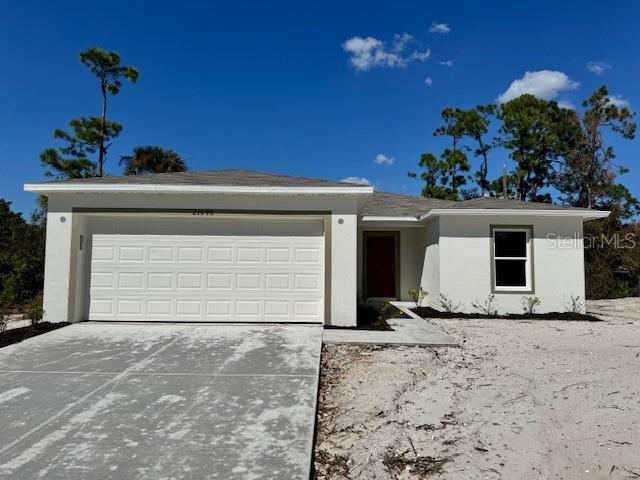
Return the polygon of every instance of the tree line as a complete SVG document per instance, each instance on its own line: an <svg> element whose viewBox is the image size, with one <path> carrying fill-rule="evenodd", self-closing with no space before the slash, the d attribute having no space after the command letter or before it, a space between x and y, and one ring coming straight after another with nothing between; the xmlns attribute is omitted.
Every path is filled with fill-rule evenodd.
<svg viewBox="0 0 640 480"><path fill-rule="evenodd" d="M606 298L640 295L640 224L636 222L640 209L640 203L619 179L628 169L616 163L614 149L605 141L613 136L626 140L634 139L636 131L633 111L610 97L607 87L601 86L581 104L581 112L526 94L503 104L479 105L472 109L446 108L441 112L442 124L432 132L434 136L446 138L448 144L439 155L431 152L420 155L417 172L410 172L409 176L424 181L422 196L453 200L463 200L484 196L560 204L578 207L604 209L612 212L608 219L589 221L584 224L586 290L587 298ZM514 167L497 172L489 171L489 160L499 148L505 151Z"/></svg>
<svg viewBox="0 0 640 480"><path fill-rule="evenodd" d="M105 166L113 144L123 130L123 126L109 117L109 99L119 93L124 83L136 83L139 73L135 67L122 64L118 53L93 47L80 52L80 61L97 78L100 97L100 114L71 119L68 129L56 129L53 133L54 138L60 141L60 146L45 149L40 156L41 165L45 168L45 175L57 179L66 179L100 177L106 174ZM41 303L40 293L43 285L44 271L46 216L46 198L40 197L40 207L28 222L21 214L12 211L10 202L0 199L0 317L13 309L24 310L27 303ZM187 171L187 165L184 159L174 150L153 145L135 147L130 154L121 156L118 162L124 175Z"/></svg>
<svg viewBox="0 0 640 480"><path fill-rule="evenodd" d="M446 138L449 145L438 155L430 152L420 155L419 172L410 172L409 176L424 181L423 196L456 200L488 195L525 201L552 202L554 191L559 202L567 205L590 208L620 208L625 218L630 218L640 213L640 204L623 184L618 182L618 177L629 170L616 164L613 148L605 143L605 135L612 134L626 140L634 139L636 130L633 112L625 106L613 101L604 85L582 102L582 112L560 106L557 102L538 98L527 93L504 104L479 105L472 109L446 108L441 112L442 124L433 132L434 136ZM507 171L489 172L489 159L499 147L506 152L514 167ZM472 163L475 158L478 167L472 172Z"/></svg>
<svg viewBox="0 0 640 480"><path fill-rule="evenodd" d="M128 65L122 65L119 54L112 51L104 51L96 46L80 52L80 60L98 80L100 99L100 116L88 116L72 119L69 123L70 129L54 129L54 138L60 140L62 145L44 150L40 157L41 164L46 170L44 175L60 179L100 177L105 175L105 164L114 140L121 134L124 126L108 117L108 106L109 98L118 94L123 86L123 82L136 83L139 73L135 67ZM131 154L120 157L119 163L123 168L124 175L136 175L150 173L178 172L187 170L187 165L183 158L175 151L157 146L140 146L133 149Z"/></svg>

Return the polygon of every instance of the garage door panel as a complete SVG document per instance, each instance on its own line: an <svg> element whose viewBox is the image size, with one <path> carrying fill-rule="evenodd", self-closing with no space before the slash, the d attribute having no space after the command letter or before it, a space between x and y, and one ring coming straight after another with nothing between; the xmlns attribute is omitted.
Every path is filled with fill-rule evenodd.
<svg viewBox="0 0 640 480"><path fill-rule="evenodd" d="M165 290L172 289L174 284L174 277L173 273L169 272L147 272L147 284L149 290L154 290L158 289Z"/></svg>
<svg viewBox="0 0 640 480"><path fill-rule="evenodd" d="M147 300L146 303L147 308L146 312L148 316L168 316L172 315L172 302L168 300Z"/></svg>
<svg viewBox="0 0 640 480"><path fill-rule="evenodd" d="M178 260L180 263L195 262L201 264L203 260L204 254L202 247L178 247Z"/></svg>
<svg viewBox="0 0 640 480"><path fill-rule="evenodd" d="M173 263L174 261L175 249L172 247L160 246L155 247L149 247L149 256L148 258L150 263Z"/></svg>
<svg viewBox="0 0 640 480"><path fill-rule="evenodd" d="M142 246L121 246L118 250L118 258L120 262L139 263L144 263L145 257L145 248Z"/></svg>
<svg viewBox="0 0 640 480"><path fill-rule="evenodd" d="M324 307L324 237L254 237L99 234L92 237L91 274L89 320L256 321L303 321L322 322Z"/></svg>
<svg viewBox="0 0 640 480"><path fill-rule="evenodd" d="M233 286L233 281L234 275L231 273L207 273L207 289L216 290L226 290L224 291L232 290Z"/></svg>
<svg viewBox="0 0 640 480"><path fill-rule="evenodd" d="M276 264L291 264L291 248L280 248L274 247L272 248L266 248L266 262L271 265Z"/></svg>
<svg viewBox="0 0 640 480"><path fill-rule="evenodd" d="M208 262L216 264L228 264L233 262L233 247L215 247L208 249Z"/></svg>

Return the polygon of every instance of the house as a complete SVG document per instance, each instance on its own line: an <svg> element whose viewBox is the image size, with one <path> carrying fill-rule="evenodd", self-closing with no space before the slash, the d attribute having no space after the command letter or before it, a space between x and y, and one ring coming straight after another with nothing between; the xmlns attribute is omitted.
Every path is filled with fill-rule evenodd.
<svg viewBox="0 0 640 480"><path fill-rule="evenodd" d="M571 296L585 297L582 236L583 221L606 216L607 212L488 198L457 202L379 192L368 186L239 170L210 171L80 179L27 184L24 190L48 196L47 236L44 299L45 320L53 322L91 320L126 321L315 322L343 326L355 326L357 299L378 298L408 300L408 290L420 286L429 293L422 303L437 306L442 294L467 311L473 311L472 303L494 294L500 312L520 312L522 296L536 296L543 301L538 311L564 311Z"/></svg>

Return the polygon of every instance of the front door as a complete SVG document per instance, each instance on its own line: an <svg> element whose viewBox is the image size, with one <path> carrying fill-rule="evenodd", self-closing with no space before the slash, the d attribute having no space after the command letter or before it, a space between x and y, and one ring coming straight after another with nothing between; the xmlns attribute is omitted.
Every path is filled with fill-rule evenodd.
<svg viewBox="0 0 640 480"><path fill-rule="evenodd" d="M391 298L397 298L396 285L397 235L394 233L365 233L366 257L366 297Z"/></svg>

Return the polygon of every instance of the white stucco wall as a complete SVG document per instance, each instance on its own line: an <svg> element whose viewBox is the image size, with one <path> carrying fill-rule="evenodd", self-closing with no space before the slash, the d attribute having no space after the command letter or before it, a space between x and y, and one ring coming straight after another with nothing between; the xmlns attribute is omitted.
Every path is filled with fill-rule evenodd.
<svg viewBox="0 0 640 480"><path fill-rule="evenodd" d="M87 253L88 237L91 233L87 228L87 218L97 221L94 213L81 212L76 209L101 209L107 212L122 209L204 209L227 210L242 212L322 212L325 219L325 235L327 249L325 253L326 270L325 309L326 322L333 325L356 326L357 274L357 218L358 200L355 196L321 195L291 196L287 195L151 194L61 194L49 195L44 295L45 320L53 322L84 320L84 302L86 296L87 278L86 271L88 259ZM85 248L80 252L80 234L85 236Z"/></svg>
<svg viewBox="0 0 640 480"><path fill-rule="evenodd" d="M329 289L331 306L330 313L327 323L339 326L356 326L357 292L357 215L355 211L344 213L335 213L331 215L329 235L330 243L330 261L331 280Z"/></svg>
<svg viewBox="0 0 640 480"><path fill-rule="evenodd" d="M425 252L422 264L421 277L420 284L423 290L428 292L422 302L425 305L431 305L439 298L440 292L440 253L439 248L440 222L440 218L435 218L426 225L424 231L424 248Z"/></svg>
<svg viewBox="0 0 640 480"><path fill-rule="evenodd" d="M572 239L582 237L582 219L569 217L552 217L442 216L440 220L440 238L439 242L440 264L440 292L456 302L460 302L462 311L473 312L472 301L483 301L491 292L490 225L531 225L533 229L533 267L534 293L496 293L496 306L501 313L519 313L523 311L521 303L522 296L537 296L542 302L537 312L565 311L571 295L585 298L584 267L584 255L581 243ZM547 239L548 234L558 235L568 240L553 242ZM438 307L436 298L431 300L437 303L433 306Z"/></svg>
<svg viewBox="0 0 640 480"><path fill-rule="evenodd" d="M43 300L44 315L42 320L50 322L74 321L75 297L71 287L73 281L75 285L75 274L72 270L72 257L71 253L73 234L73 216L70 211L58 210L55 199L50 199L47 220L45 262L45 274Z"/></svg>

